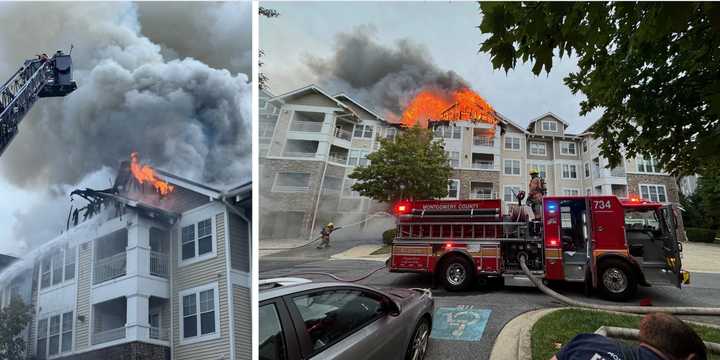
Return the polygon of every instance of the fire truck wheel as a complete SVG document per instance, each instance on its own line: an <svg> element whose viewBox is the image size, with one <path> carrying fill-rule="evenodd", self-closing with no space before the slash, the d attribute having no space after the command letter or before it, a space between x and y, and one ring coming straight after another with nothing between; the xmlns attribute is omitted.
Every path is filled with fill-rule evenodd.
<svg viewBox="0 0 720 360"><path fill-rule="evenodd" d="M441 277L445 289L449 291L459 291L466 290L472 283L474 279L474 268L468 260L461 256L452 255L446 260L445 260L442 268Z"/></svg>
<svg viewBox="0 0 720 360"><path fill-rule="evenodd" d="M608 299L614 301L627 301L633 296L637 289L637 281L631 267L625 262L615 259L610 259L601 263L599 270L600 277L599 280L599 286L604 296Z"/></svg>

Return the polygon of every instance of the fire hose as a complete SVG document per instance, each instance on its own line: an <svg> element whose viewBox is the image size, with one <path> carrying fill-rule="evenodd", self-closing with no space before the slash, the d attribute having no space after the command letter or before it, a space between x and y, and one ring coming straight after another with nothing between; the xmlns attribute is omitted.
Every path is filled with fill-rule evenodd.
<svg viewBox="0 0 720 360"><path fill-rule="evenodd" d="M294 276L309 275L314 275L327 276L333 278L333 279L341 282L352 283L361 281L367 278L381 270L385 269L388 265L383 265L383 266L375 269L358 278L354 279L347 279L341 278L333 274L324 272L304 272L296 273L285 275L290 277Z"/></svg>
<svg viewBox="0 0 720 360"><path fill-rule="evenodd" d="M642 306L607 305L588 303L573 299L556 292L548 287L539 279L533 275L525 263L526 258L522 253L519 257L520 265L522 269L534 285L545 294L570 306L600 310L640 314L645 314L659 312L680 315L697 315L716 316L720 315L720 308L706 307L664 307Z"/></svg>
<svg viewBox="0 0 720 360"><path fill-rule="evenodd" d="M360 221L354 223L346 224L337 227L337 229L350 227L367 222L369 219L380 216L394 216L386 212L377 212L365 218ZM292 250L302 248L310 245L321 239L322 235L310 241L301 245L293 247L263 248L259 248L260 251L267 250Z"/></svg>

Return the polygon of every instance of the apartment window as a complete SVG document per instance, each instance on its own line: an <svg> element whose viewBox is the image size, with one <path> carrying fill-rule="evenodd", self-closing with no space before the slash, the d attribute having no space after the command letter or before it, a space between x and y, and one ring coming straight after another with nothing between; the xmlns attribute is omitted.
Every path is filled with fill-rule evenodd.
<svg viewBox="0 0 720 360"><path fill-rule="evenodd" d="M520 140L522 140L518 137L507 136L505 137L504 148L507 150L515 151L519 151L520 149Z"/></svg>
<svg viewBox="0 0 720 360"><path fill-rule="evenodd" d="M568 196L579 196L580 194L580 193L579 189L563 189L563 195Z"/></svg>
<svg viewBox="0 0 720 360"><path fill-rule="evenodd" d="M393 127L389 127L391 128L387 128L386 131L385 137L388 139L395 139L395 138L397 134L397 129Z"/></svg>
<svg viewBox="0 0 720 360"><path fill-rule="evenodd" d="M514 203L516 200L515 196L520 190L520 186L516 185L509 185L503 187L504 191L503 192L503 200L507 203Z"/></svg>
<svg viewBox="0 0 720 360"><path fill-rule="evenodd" d="M352 150L349 152L348 165L351 166L367 166L370 162L366 159L370 152L363 150Z"/></svg>
<svg viewBox="0 0 720 360"><path fill-rule="evenodd" d="M520 174L520 160L504 160L504 174L507 175L519 176Z"/></svg>
<svg viewBox="0 0 720 360"><path fill-rule="evenodd" d="M65 270L64 279L65 281L69 280L74 279L75 275L76 252L74 246L65 250L65 267L64 272Z"/></svg>
<svg viewBox="0 0 720 360"><path fill-rule="evenodd" d="M576 155L576 144L573 142L560 142L561 152L561 154L568 155Z"/></svg>
<svg viewBox="0 0 720 360"><path fill-rule="evenodd" d="M357 138L372 138L373 132L373 127L370 125L356 125L354 131L353 136Z"/></svg>
<svg viewBox="0 0 720 360"><path fill-rule="evenodd" d="M208 285L180 292L182 317L181 326L182 340L191 340L195 339L199 340L220 335L217 331L218 315L218 293L217 284Z"/></svg>
<svg viewBox="0 0 720 360"><path fill-rule="evenodd" d="M36 354L39 359L47 359L47 347L48 325L48 319L42 319L38 321L38 330L37 337Z"/></svg>
<svg viewBox="0 0 720 360"><path fill-rule="evenodd" d="M460 157L460 153L456 151L446 151L446 154L448 158L448 163L451 167L455 168L459 167L460 163L459 164Z"/></svg>
<svg viewBox="0 0 720 360"><path fill-rule="evenodd" d="M584 163L584 174L585 178L590 178L590 167L588 162Z"/></svg>
<svg viewBox="0 0 720 360"><path fill-rule="evenodd" d="M73 311L63 313L43 318L38 321L38 325L36 354L38 359L45 359L50 356L55 356L61 353L69 352L72 350L73 330Z"/></svg>
<svg viewBox="0 0 720 360"><path fill-rule="evenodd" d="M659 202L667 202L666 189L664 185L650 184L640 184L640 194L642 199L644 199Z"/></svg>
<svg viewBox="0 0 720 360"><path fill-rule="evenodd" d="M661 172L661 168L655 158L651 156L642 156L637 159L637 171L645 173L657 173Z"/></svg>
<svg viewBox="0 0 720 360"><path fill-rule="evenodd" d="M67 312L62 315L62 331L61 352L64 353L72 350L73 326L73 312Z"/></svg>
<svg viewBox="0 0 720 360"><path fill-rule="evenodd" d="M447 139L453 138L454 139L460 139L461 135L462 127L458 126L442 125L438 125L433 128L435 137Z"/></svg>
<svg viewBox="0 0 720 360"><path fill-rule="evenodd" d="M41 288L46 288L50 286L51 284L51 271L52 261L51 257L47 256L42 260L41 265Z"/></svg>
<svg viewBox="0 0 720 360"><path fill-rule="evenodd" d="M304 192L310 189L310 174L306 173L292 173L289 172L285 173L277 173L274 185L273 186L273 192Z"/></svg>
<svg viewBox="0 0 720 360"><path fill-rule="evenodd" d="M530 145L530 154L535 155L545 156L547 153L546 145L545 143L535 142L531 142Z"/></svg>
<svg viewBox="0 0 720 360"><path fill-rule="evenodd" d="M543 131L553 132L557 132L558 130L558 126L556 121L549 120L546 120L542 121L542 127Z"/></svg>
<svg viewBox="0 0 720 360"><path fill-rule="evenodd" d="M538 172L540 177L544 178L545 179L547 178L547 174L546 165L537 163L530 162L528 165L528 175L531 170L536 169Z"/></svg>
<svg viewBox="0 0 720 360"><path fill-rule="evenodd" d="M565 179L577 179L577 166L573 164L563 164L562 167L562 178Z"/></svg>
<svg viewBox="0 0 720 360"><path fill-rule="evenodd" d="M182 227L181 231L182 249L182 260L192 259L212 252L213 248L212 223L211 219L206 219L197 223Z"/></svg>
<svg viewBox="0 0 720 360"><path fill-rule="evenodd" d="M48 354L50 356L59 354L60 340L60 315L50 317L49 335Z"/></svg>
<svg viewBox="0 0 720 360"><path fill-rule="evenodd" d="M52 285L57 285L63 281L63 252L59 251L52 255Z"/></svg>
<svg viewBox="0 0 720 360"><path fill-rule="evenodd" d="M447 198L450 199L458 199L459 197L459 188L460 184L459 180L455 179L450 179L448 182L448 194Z"/></svg>
<svg viewBox="0 0 720 360"><path fill-rule="evenodd" d="M588 151L588 146L587 141L586 139L582 141L582 145L583 151L584 153Z"/></svg>

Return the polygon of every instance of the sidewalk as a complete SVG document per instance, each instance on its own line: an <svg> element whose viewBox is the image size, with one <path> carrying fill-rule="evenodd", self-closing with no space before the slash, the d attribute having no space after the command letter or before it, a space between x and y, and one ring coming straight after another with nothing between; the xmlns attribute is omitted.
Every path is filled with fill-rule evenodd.
<svg viewBox="0 0 720 360"><path fill-rule="evenodd" d="M366 260L384 262L389 258L390 254L385 254L373 255L371 254L384 246L382 245L359 245L340 253L331 256L331 259L336 260Z"/></svg>
<svg viewBox="0 0 720 360"><path fill-rule="evenodd" d="M539 319L548 314L563 308L552 308L550 309L542 309L530 311L517 316L505 325L497 337L493 346L489 359L492 360L532 360L531 333L532 327Z"/></svg>
<svg viewBox="0 0 720 360"><path fill-rule="evenodd" d="M701 272L720 273L720 260L720 244L689 242L685 242L683 245L683 252L682 265L684 269L693 272Z"/></svg>
<svg viewBox="0 0 720 360"><path fill-rule="evenodd" d="M259 248L259 256L260 258L285 251L293 250L295 248L299 247L308 243L310 241L307 239L269 239L260 241ZM309 248L318 245L314 243L307 246Z"/></svg>

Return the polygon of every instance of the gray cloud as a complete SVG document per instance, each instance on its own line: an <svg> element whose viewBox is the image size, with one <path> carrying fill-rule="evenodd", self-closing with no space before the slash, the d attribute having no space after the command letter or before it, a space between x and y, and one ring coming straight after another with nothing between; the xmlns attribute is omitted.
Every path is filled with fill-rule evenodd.
<svg viewBox="0 0 720 360"><path fill-rule="evenodd" d="M375 29L371 26L359 26L350 32L337 34L331 57L323 58L307 55L304 62L323 86L335 92L345 92L381 111L394 115L400 115L405 106L423 88L435 88L443 90L450 90L468 86L466 81L455 72L442 70L434 63L428 50L423 46L408 39L402 39L389 46L381 44L375 37Z"/></svg>

